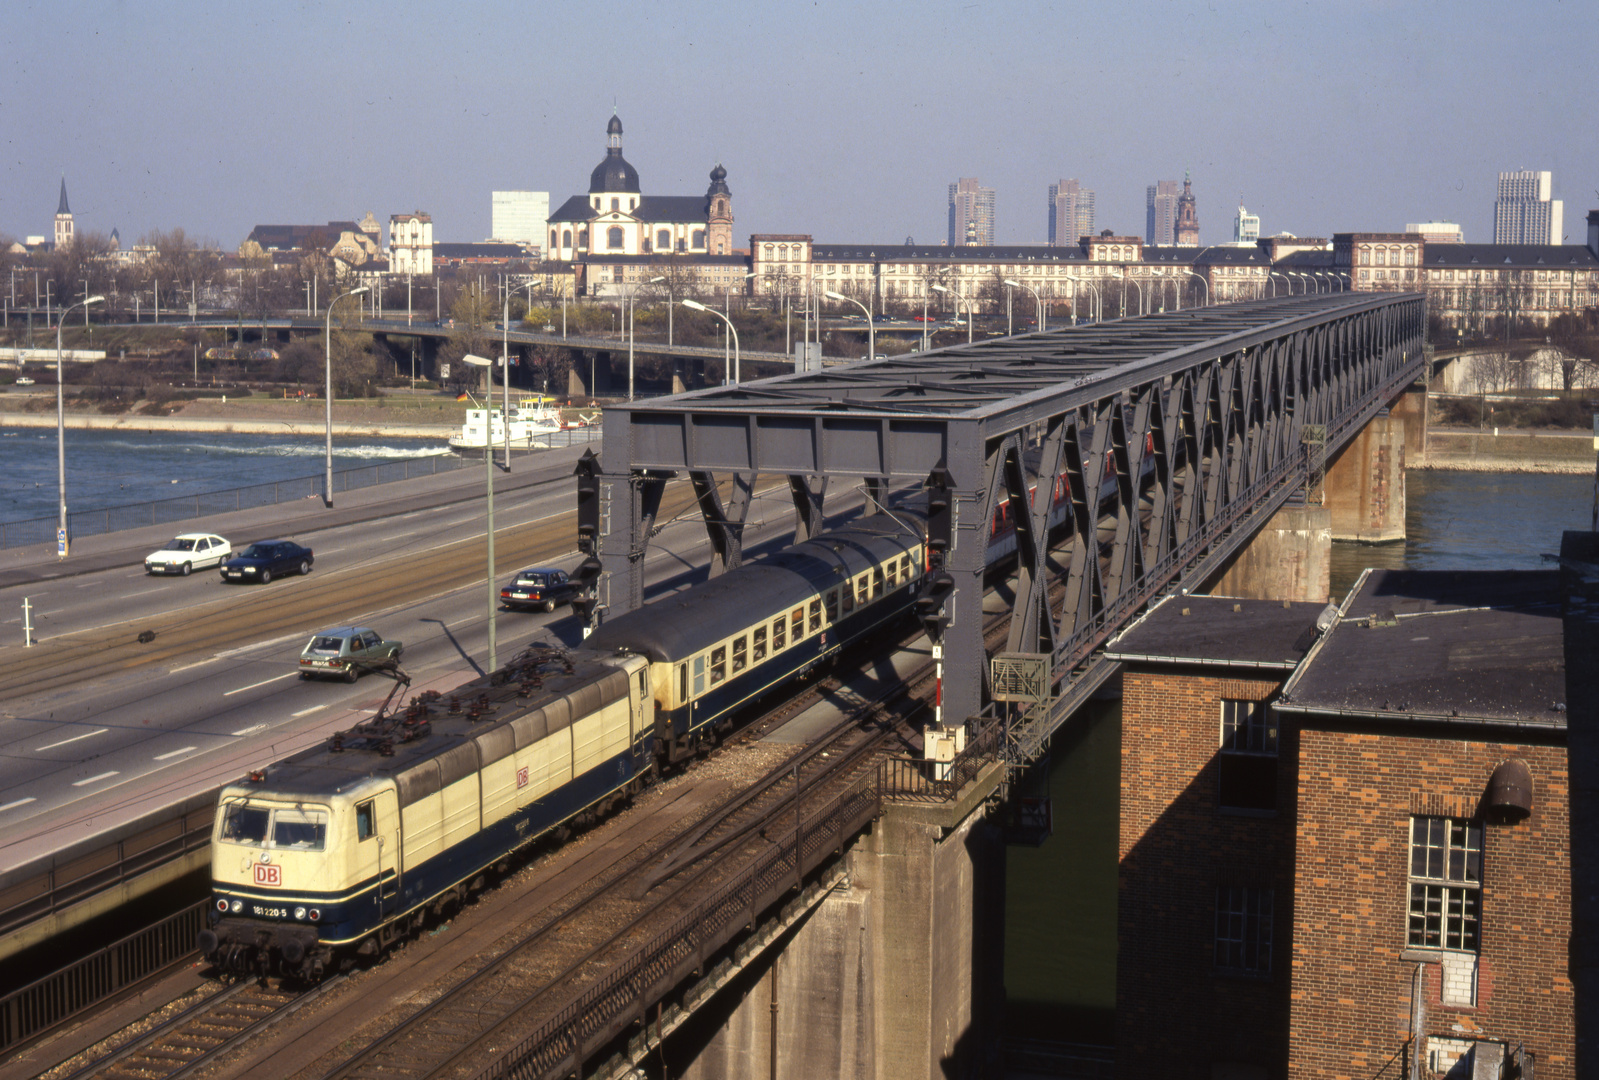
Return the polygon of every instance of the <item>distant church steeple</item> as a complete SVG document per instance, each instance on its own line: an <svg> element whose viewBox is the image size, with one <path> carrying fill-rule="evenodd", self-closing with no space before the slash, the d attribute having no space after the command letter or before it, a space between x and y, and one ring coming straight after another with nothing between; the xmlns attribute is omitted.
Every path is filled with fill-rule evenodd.
<svg viewBox="0 0 1599 1080"><path fill-rule="evenodd" d="M73 243L75 232L73 218L69 206L66 187L63 175L61 183L58 207L55 217L54 241L57 248L63 248L69 246Z"/></svg>
<svg viewBox="0 0 1599 1080"><path fill-rule="evenodd" d="M1191 188L1191 173L1186 169L1182 192L1178 199L1175 226L1175 243L1180 246L1197 246L1199 242L1199 225L1197 217L1196 200Z"/></svg>

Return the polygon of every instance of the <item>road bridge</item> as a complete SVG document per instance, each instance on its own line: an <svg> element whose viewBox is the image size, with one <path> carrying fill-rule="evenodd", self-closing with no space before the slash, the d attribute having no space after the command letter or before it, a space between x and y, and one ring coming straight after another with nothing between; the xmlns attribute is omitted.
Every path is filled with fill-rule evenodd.
<svg viewBox="0 0 1599 1080"><path fill-rule="evenodd" d="M762 472L788 476L801 537L818 528L829 483L859 479L879 501L893 488L928 482L947 484L956 523L943 565L954 586L944 607L945 715L977 717L988 702L989 667L977 618L990 524L1001 511L1017 526L1020 580L1007 651L1047 657L1051 700L1012 728L1012 757L1028 759L1112 669L1096 651L1153 598L1170 588L1194 588L1215 577L1274 513L1424 373L1425 300L1418 294L1335 294L1216 306L1028 335L608 408L604 420L600 605L618 614L642 603L641 564L665 478L686 471L705 492L706 523L720 568L737 565L744 494ZM1076 538L1065 565L1049 559L1051 531ZM715 497L718 478L731 473L738 493L726 508Z"/></svg>

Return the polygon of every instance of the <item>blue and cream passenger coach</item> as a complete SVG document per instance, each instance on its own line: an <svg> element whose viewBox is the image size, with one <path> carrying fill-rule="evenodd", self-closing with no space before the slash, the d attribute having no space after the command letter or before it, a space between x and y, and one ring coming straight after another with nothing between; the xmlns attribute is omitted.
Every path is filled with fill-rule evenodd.
<svg viewBox="0 0 1599 1080"><path fill-rule="evenodd" d="M895 509L840 526L678 594L664 597L606 622L584 644L589 649L647 656L655 705L659 754L676 761L692 752L708 731L726 727L735 711L901 616L913 601L914 583L924 574L924 516L915 510Z"/></svg>
<svg viewBox="0 0 1599 1080"><path fill-rule="evenodd" d="M559 823L626 793L652 765L654 723L644 658L535 649L445 698L425 695L393 717L378 717L222 790L212 842L213 905L209 928L201 933L201 952L221 967L317 978L337 952L374 953L420 921L430 907L440 912L481 884L486 871L516 849Z"/></svg>

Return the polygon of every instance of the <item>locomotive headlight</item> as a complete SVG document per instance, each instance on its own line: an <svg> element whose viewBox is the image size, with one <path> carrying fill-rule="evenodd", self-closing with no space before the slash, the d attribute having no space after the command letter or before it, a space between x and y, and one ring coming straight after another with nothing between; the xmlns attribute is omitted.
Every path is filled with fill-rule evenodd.
<svg viewBox="0 0 1599 1080"><path fill-rule="evenodd" d="M229 905L227 899L218 899L216 903L217 910L221 912L227 912Z"/></svg>
<svg viewBox="0 0 1599 1080"><path fill-rule="evenodd" d="M309 914L309 920L315 922L320 920L320 913L319 909L310 909Z"/></svg>
<svg viewBox="0 0 1599 1080"><path fill-rule="evenodd" d="M242 901L238 900L234 900L231 904L231 909L233 913L239 913L243 908Z"/></svg>
<svg viewBox="0 0 1599 1080"><path fill-rule="evenodd" d="M305 920L307 913L307 909L304 907L296 907L293 914L295 920Z"/></svg>

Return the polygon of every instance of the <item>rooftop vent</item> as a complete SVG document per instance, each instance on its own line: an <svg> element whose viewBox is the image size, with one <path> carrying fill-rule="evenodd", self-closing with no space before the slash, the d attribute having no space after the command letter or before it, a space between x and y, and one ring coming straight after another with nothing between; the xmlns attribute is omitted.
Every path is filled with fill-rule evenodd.
<svg viewBox="0 0 1599 1080"><path fill-rule="evenodd" d="M1530 815L1533 804L1533 783L1529 768L1522 759L1513 758L1503 762L1496 767L1490 778L1485 797L1487 812L1495 819L1507 824L1517 823Z"/></svg>

